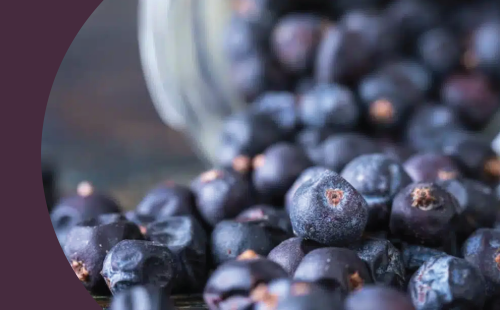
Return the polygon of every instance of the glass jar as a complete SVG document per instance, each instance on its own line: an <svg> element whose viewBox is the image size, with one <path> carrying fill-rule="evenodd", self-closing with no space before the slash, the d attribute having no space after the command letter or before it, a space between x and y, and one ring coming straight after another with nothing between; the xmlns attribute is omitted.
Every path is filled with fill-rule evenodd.
<svg viewBox="0 0 500 310"><path fill-rule="evenodd" d="M218 136L224 118L233 112L244 107L245 103L240 99L232 88L222 44L223 32L231 12L230 1L222 0L140 0L139 5L139 42L142 64L147 84L154 104L162 120L169 126L186 134L202 157L210 163L214 163L218 145Z"/></svg>

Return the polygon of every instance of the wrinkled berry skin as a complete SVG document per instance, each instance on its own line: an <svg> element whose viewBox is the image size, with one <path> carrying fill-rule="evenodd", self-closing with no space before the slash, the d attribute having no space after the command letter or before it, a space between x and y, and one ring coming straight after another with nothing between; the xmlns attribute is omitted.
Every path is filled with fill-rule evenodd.
<svg viewBox="0 0 500 310"><path fill-rule="evenodd" d="M180 267L173 253L165 246L161 244L149 241L131 240L124 240L119 243L110 250L106 256L103 264L102 275L106 281L108 287L113 295L136 285L145 285L150 284L159 287L166 293L170 293L172 287L177 279L179 273Z"/></svg>
<svg viewBox="0 0 500 310"><path fill-rule="evenodd" d="M405 241L412 243L434 247L446 244L450 237L454 231L454 225L457 217L458 203L454 197L445 190L434 183L413 183L401 190L395 197L393 202L390 223L390 227L391 233Z"/></svg>
<svg viewBox="0 0 500 310"><path fill-rule="evenodd" d="M257 193L262 200L272 202L279 204L283 203L282 199L286 193L293 184L302 171L311 166L312 164L306 154L298 147L290 143L282 142L269 147L264 153L254 158L253 165L254 169L252 177L253 185Z"/></svg>
<svg viewBox="0 0 500 310"><path fill-rule="evenodd" d="M282 92L275 91L277 92L269 92L265 93L252 103L250 107L251 112L257 115L262 115L271 119L282 133L286 136L293 134L298 127L299 121L298 113L296 109L296 96L292 93L281 91Z"/></svg>
<svg viewBox="0 0 500 310"><path fill-rule="evenodd" d="M356 252L359 258L361 258L368 266L375 284L390 286L400 289L402 289L405 283L405 271L402 254L390 241L386 240L367 238L360 243L349 247L350 249Z"/></svg>
<svg viewBox="0 0 500 310"><path fill-rule="evenodd" d="M361 260L354 251L342 248L320 248L312 251L305 255L298 267L294 275L295 280L315 282L330 287L336 287L339 285L344 292L349 292L360 288L367 284L372 283L371 275L364 261Z"/></svg>
<svg viewBox="0 0 500 310"><path fill-rule="evenodd" d="M294 237L284 241L277 246L268 254L267 258L270 260L275 262L281 266L288 274L292 276L305 255L314 250L322 247L322 245L313 241L307 240L298 237Z"/></svg>
<svg viewBox="0 0 500 310"><path fill-rule="evenodd" d="M257 310L265 310L279 308L285 306L279 304L283 304L287 305L289 300L300 300L304 299L308 300L314 305L313 309L317 309L318 305L324 306L329 305L341 305L344 297L340 290L335 290L327 289L320 285L315 283L309 282L296 281L288 279L279 279L271 281L268 285L258 285L252 292L252 298L256 301L254 309ZM289 305L294 309L304 309L300 307L297 308L298 305Z"/></svg>
<svg viewBox="0 0 500 310"><path fill-rule="evenodd" d="M307 181L298 188L294 196L292 206L290 209L290 217L293 229L297 236L327 245L338 246L345 246L358 240L364 231L367 223L368 215L368 207L366 202L362 196L344 179L334 172L326 171L317 178Z"/></svg>
<svg viewBox="0 0 500 310"><path fill-rule="evenodd" d="M206 234L201 225L197 220L190 216L173 216L160 221L154 222L147 226L147 239L167 246L171 252L175 255L180 265L181 271L173 289L173 293L191 293L201 291L207 277L207 250L208 242Z"/></svg>
<svg viewBox="0 0 500 310"><path fill-rule="evenodd" d="M461 178L461 179L443 181L438 184L445 189L455 197L458 203L459 209L459 217L456 231L460 239L464 240L479 228L490 228L494 226L496 219L498 207L498 202L492 189L488 186L474 180Z"/></svg>
<svg viewBox="0 0 500 310"><path fill-rule="evenodd" d="M464 243L462 251L463 257L470 263L479 268L486 281L486 292L488 297L498 296L500 292L500 231L496 230L483 228L478 230L469 237Z"/></svg>
<svg viewBox="0 0 500 310"><path fill-rule="evenodd" d="M338 134L330 137L323 142L321 146L323 154L322 154L324 161L321 165L335 172L340 173L344 167L356 157L366 154L379 153L379 147L374 141L367 137L356 133L346 133L344 134Z"/></svg>
<svg viewBox="0 0 500 310"><path fill-rule="evenodd" d="M229 220L222 221L216 225L211 235L211 243L212 259L216 266L235 258L247 250L252 250L260 255L265 256L277 245L291 236L288 232L283 230L278 226L274 225L264 219L260 220L245 220L241 221Z"/></svg>
<svg viewBox="0 0 500 310"><path fill-rule="evenodd" d="M174 305L168 294L167 294L160 288L149 285L144 286L136 286L115 295L110 306L110 310L175 310Z"/></svg>
<svg viewBox="0 0 500 310"><path fill-rule="evenodd" d="M219 154L219 163L224 166L232 166L232 161L238 156L247 156L252 157L263 151L269 146L281 140L283 134L279 129L278 125L267 115L260 114L249 111L245 111L233 115L226 119L221 132L221 144Z"/></svg>
<svg viewBox="0 0 500 310"><path fill-rule="evenodd" d="M65 243L66 235L71 229L73 227L80 222L91 219L103 214L117 213L121 212L119 205L110 197L103 193L93 192L88 193L82 193L72 196L62 198L55 206L51 213L51 221L57 237L62 247Z"/></svg>
<svg viewBox="0 0 500 310"><path fill-rule="evenodd" d="M349 163L342 171L341 176L348 182L362 195L366 202L368 207L368 217L367 230L375 230L386 227L389 219L392 202L397 193L412 182L411 178L406 172L400 163L383 154L370 154L359 156Z"/></svg>
<svg viewBox="0 0 500 310"><path fill-rule="evenodd" d="M440 250L426 247L422 246L403 243L402 248L403 258L404 262L404 266L408 274L412 274L422 266L426 262L432 258L438 256L446 255L446 253Z"/></svg>
<svg viewBox="0 0 500 310"><path fill-rule="evenodd" d="M434 309L481 309L485 301L485 284L484 279L479 270L474 266L465 260L455 257L446 255L432 258L422 265L412 277L409 284L408 291L414 305L417 310Z"/></svg>
<svg viewBox="0 0 500 310"><path fill-rule="evenodd" d="M212 274L208 280L204 290L203 297L208 307L212 310L221 309L219 304L233 296L245 296L249 297L251 292L258 284L267 283L275 279L286 278L288 274L277 264L264 258L253 258L255 259L236 260L230 261L218 267Z"/></svg>
<svg viewBox="0 0 500 310"><path fill-rule="evenodd" d="M195 196L196 205L199 213L205 222L212 226L216 225L221 220L234 217L251 204L251 190L249 182L241 175L233 171L226 169L215 169L203 173L192 182L191 189Z"/></svg>
<svg viewBox="0 0 500 310"><path fill-rule="evenodd" d="M306 169L302 172L293 184L288 191L285 196L285 208L288 213L290 209L293 202L293 197L298 188L304 183L321 175L321 174L329 169L322 167L318 166L314 166Z"/></svg>
<svg viewBox="0 0 500 310"><path fill-rule="evenodd" d="M234 219L239 222L263 221L267 223L270 227L276 227L281 229L293 236L293 232L289 217L285 210L275 208L271 206L267 205L257 205L249 208L245 210Z"/></svg>
<svg viewBox="0 0 500 310"><path fill-rule="evenodd" d="M320 84L315 86L303 95L300 100L299 109L299 114L303 124L312 128L331 128L337 130L347 130L355 128L360 116L360 109L352 92L349 88L338 84Z"/></svg>
<svg viewBox="0 0 500 310"><path fill-rule="evenodd" d="M286 71L294 75L306 73L311 71L319 42L321 38L321 19L313 15L303 14L290 14L280 20L276 26L271 36L271 47L280 63Z"/></svg>
<svg viewBox="0 0 500 310"><path fill-rule="evenodd" d="M439 153L431 152L426 152L422 153L416 154L403 163L406 171L415 182L431 182L439 180L455 179L461 176L461 173L458 167L450 157Z"/></svg>
<svg viewBox="0 0 500 310"><path fill-rule="evenodd" d="M73 227L68 234L66 242L64 246L64 252L75 273L84 286L91 294L102 295L108 295L109 291L101 274L103 263L107 253L117 244L123 240L141 240L143 237L138 227L117 214L104 215L98 218L82 222Z"/></svg>
<svg viewBox="0 0 500 310"><path fill-rule="evenodd" d="M136 208L136 212L141 215L152 216L158 219L160 219L171 216L184 215L188 215L193 214L195 207L194 196L188 187L176 184L170 181L166 181L147 193L146 195Z"/></svg>
<svg viewBox="0 0 500 310"><path fill-rule="evenodd" d="M358 291L354 292L349 296L347 298L345 302L345 310L415 310L410 298L402 292L392 288L383 286L377 286L369 285Z"/></svg>

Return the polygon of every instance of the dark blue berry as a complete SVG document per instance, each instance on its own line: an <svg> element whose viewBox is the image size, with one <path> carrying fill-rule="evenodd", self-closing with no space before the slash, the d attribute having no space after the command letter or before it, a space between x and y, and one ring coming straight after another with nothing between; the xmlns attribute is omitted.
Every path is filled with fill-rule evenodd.
<svg viewBox="0 0 500 310"><path fill-rule="evenodd" d="M322 245L313 241L303 239L298 237L294 237L286 240L281 243L272 250L267 256L270 260L275 262L281 266L289 275L293 275L304 256L313 250L322 247Z"/></svg>
<svg viewBox="0 0 500 310"><path fill-rule="evenodd" d="M446 255L431 258L419 268L410 281L408 289L411 298L414 305L417 310L434 309L481 309L485 302L485 284L484 279L479 270L464 259Z"/></svg>
<svg viewBox="0 0 500 310"><path fill-rule="evenodd" d="M369 213L367 227L368 230L375 230L386 227L389 220L391 204L394 198L399 191L411 183L411 179L400 163L382 154L370 154L359 156L349 163L342 171L341 176L355 188L363 197L367 204Z"/></svg>
<svg viewBox="0 0 500 310"><path fill-rule="evenodd" d="M237 173L226 169L214 169L203 173L192 182L191 189L195 196L196 206L204 221L213 226L222 220L234 217L251 204L251 191L249 182L244 177Z"/></svg>
<svg viewBox="0 0 500 310"><path fill-rule="evenodd" d="M180 267L174 254L165 246L161 244L149 241L131 240L124 240L119 243L110 250L106 256L103 265L102 274L111 292L115 294L137 285L145 285L150 284L162 288L164 292L169 293L176 281L179 274Z"/></svg>
<svg viewBox="0 0 500 310"><path fill-rule="evenodd" d="M326 171L316 178L310 180L301 185L297 190L294 196L292 206L289 211L293 229L296 234L303 238L312 240L326 245L341 246L347 245L359 239L363 233L367 224L368 214L368 209L367 204L363 197L344 179L339 175L330 171Z"/></svg>
<svg viewBox="0 0 500 310"><path fill-rule="evenodd" d="M390 222L390 227L391 233L405 241L418 244L431 246L441 246L447 243L454 230L458 214L459 206L455 198L443 188L434 183L413 183L402 189L396 196L393 201Z"/></svg>

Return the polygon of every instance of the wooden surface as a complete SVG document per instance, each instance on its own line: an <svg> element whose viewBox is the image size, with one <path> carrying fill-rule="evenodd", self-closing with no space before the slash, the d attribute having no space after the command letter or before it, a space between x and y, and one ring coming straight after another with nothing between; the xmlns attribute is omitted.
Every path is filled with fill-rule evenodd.
<svg viewBox="0 0 500 310"><path fill-rule="evenodd" d="M54 162L58 171L59 186L65 192L74 191L77 183L84 179L92 181L99 189L110 191L128 209L134 207L146 190L162 179L167 178L186 183L203 168L183 134L170 129L162 123L154 108L144 81L139 55L137 33L137 0L106 0L99 6L79 32L66 54L54 82L47 106L42 136L42 156Z"/></svg>
<svg viewBox="0 0 500 310"><path fill-rule="evenodd" d="M176 308L179 310L185 309L186 310L204 310L209 309L205 305L202 299L201 295L194 295L190 296L186 295L187 296L174 296L173 299ZM109 309L110 301L111 301L109 297L94 297L97 303L105 310Z"/></svg>

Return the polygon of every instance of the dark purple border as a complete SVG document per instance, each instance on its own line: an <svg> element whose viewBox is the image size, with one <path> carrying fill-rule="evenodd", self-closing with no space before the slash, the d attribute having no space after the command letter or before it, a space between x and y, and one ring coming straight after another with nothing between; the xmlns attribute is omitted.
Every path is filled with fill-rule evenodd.
<svg viewBox="0 0 500 310"><path fill-rule="evenodd" d="M3 273L2 308L11 309L92 310L100 308L74 275L58 243L50 222L44 198L41 175L41 134L46 106L54 79L64 55L81 27L102 0L54 0L34 1L12 1L6 2L2 11L2 73L4 77L2 90L3 124L1 133L3 145L2 158L3 162L2 177L4 181L2 227L2 269Z"/></svg>

